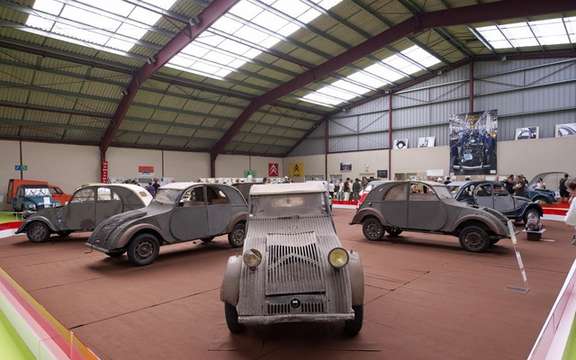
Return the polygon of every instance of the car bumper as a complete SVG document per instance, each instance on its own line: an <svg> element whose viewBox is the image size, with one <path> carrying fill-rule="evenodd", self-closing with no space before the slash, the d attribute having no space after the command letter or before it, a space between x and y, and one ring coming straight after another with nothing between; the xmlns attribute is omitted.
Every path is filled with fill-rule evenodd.
<svg viewBox="0 0 576 360"><path fill-rule="evenodd" d="M108 249L94 245L91 243L87 242L84 244L93 250L96 250L105 253L110 253L110 251L112 250Z"/></svg>
<svg viewBox="0 0 576 360"><path fill-rule="evenodd" d="M275 315L249 316L239 316L239 322L243 324L252 325L262 325L281 323L306 322L334 322L350 320L354 319L354 313L347 313L345 314L297 314Z"/></svg>

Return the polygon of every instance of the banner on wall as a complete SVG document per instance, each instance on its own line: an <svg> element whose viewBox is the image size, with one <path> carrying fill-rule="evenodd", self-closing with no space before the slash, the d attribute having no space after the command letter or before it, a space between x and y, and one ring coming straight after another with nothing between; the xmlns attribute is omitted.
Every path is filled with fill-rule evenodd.
<svg viewBox="0 0 576 360"><path fill-rule="evenodd" d="M422 148L433 147L435 146L435 138L434 136L430 136L428 137L419 137L418 140L418 148Z"/></svg>
<svg viewBox="0 0 576 360"><path fill-rule="evenodd" d="M535 127L531 127L517 128L515 132L515 140L534 139L538 139L539 137L539 127L533 126Z"/></svg>
<svg viewBox="0 0 576 360"><path fill-rule="evenodd" d="M352 171L352 163L348 163L340 162L340 171L343 172L348 172Z"/></svg>
<svg viewBox="0 0 576 360"><path fill-rule="evenodd" d="M274 162L269 162L268 167L268 176L271 177L278 177L279 175L279 167L278 163Z"/></svg>
<svg viewBox="0 0 576 360"><path fill-rule="evenodd" d="M109 175L108 165L108 161L107 160L103 160L101 164L101 175L100 182L103 183L108 183Z"/></svg>
<svg viewBox="0 0 576 360"><path fill-rule="evenodd" d="M303 162L293 162L288 164L288 176L291 177L303 177L304 175L304 166Z"/></svg>
<svg viewBox="0 0 576 360"><path fill-rule="evenodd" d="M393 148L397 150L403 150L408 149L408 139L395 139L393 143Z"/></svg>
<svg viewBox="0 0 576 360"><path fill-rule="evenodd" d="M477 112L451 115L449 119L450 159L450 171L456 175L485 175L496 174L497 170L497 133L498 129L497 110L491 110Z"/></svg>
<svg viewBox="0 0 576 360"><path fill-rule="evenodd" d="M141 175L149 175L153 174L155 169L153 165L138 165L138 174Z"/></svg>
<svg viewBox="0 0 576 360"><path fill-rule="evenodd" d="M559 137L572 136L576 135L576 123L568 123L564 124L560 124L556 125L555 137Z"/></svg>

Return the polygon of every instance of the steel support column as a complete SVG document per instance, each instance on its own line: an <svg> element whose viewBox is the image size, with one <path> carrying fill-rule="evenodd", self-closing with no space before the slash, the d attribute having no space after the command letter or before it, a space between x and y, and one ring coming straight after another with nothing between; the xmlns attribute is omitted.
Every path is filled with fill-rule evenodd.
<svg viewBox="0 0 576 360"><path fill-rule="evenodd" d="M474 67L474 61L471 61L469 65L469 113L474 112L474 108L475 88L475 80L474 76L475 72Z"/></svg>
<svg viewBox="0 0 576 360"><path fill-rule="evenodd" d="M156 54L150 63L147 63L134 74L119 104L109 125L102 138L100 145L101 152L104 154L112 142L115 134L119 128L129 109L139 89L144 82L195 39L199 35L230 9L239 0L214 0L209 6L205 8L199 16L197 24L189 24L177 34L161 49Z"/></svg>
<svg viewBox="0 0 576 360"><path fill-rule="evenodd" d="M393 130L393 94L389 92L388 99L388 155L388 179L392 181L392 156L393 138L392 134Z"/></svg>
<svg viewBox="0 0 576 360"><path fill-rule="evenodd" d="M325 176L325 180L329 182L328 175L328 163L329 143L329 119L326 119L324 133L324 158Z"/></svg>
<svg viewBox="0 0 576 360"><path fill-rule="evenodd" d="M573 0L561 0L545 2L539 1L528 2L523 0L504 0L502 1L448 9L419 14L396 25L335 57L307 71L287 82L254 99L235 121L220 140L215 143L211 152L216 155L221 153L242 127L258 109L311 83L322 79L345 66L367 56L376 51L404 37L432 28L475 23L480 22L539 15L547 13L574 10Z"/></svg>

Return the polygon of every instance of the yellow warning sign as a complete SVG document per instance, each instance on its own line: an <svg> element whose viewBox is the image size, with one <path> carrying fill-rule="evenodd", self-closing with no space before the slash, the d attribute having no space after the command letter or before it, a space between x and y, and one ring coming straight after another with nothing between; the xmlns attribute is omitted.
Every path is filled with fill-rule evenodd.
<svg viewBox="0 0 576 360"><path fill-rule="evenodd" d="M289 177L303 177L304 175L304 166L303 162L295 162L293 163L289 163L288 166L288 173Z"/></svg>

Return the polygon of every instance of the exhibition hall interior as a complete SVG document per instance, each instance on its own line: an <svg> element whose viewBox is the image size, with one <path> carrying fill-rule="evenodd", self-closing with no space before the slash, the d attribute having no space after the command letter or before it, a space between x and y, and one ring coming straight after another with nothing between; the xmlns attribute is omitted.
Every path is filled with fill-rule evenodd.
<svg viewBox="0 0 576 360"><path fill-rule="evenodd" d="M433 359L576 360L576 1L563 0L0 0L0 359L88 360L109 359Z"/></svg>

